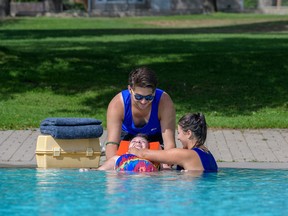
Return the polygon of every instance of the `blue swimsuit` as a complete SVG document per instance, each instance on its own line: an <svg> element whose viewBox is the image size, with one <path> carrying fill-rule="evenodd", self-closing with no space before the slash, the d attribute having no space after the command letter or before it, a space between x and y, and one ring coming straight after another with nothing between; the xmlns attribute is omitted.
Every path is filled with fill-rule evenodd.
<svg viewBox="0 0 288 216"><path fill-rule="evenodd" d="M211 152L206 152L200 149L195 147L190 150L194 150L199 156L203 166L204 170L204 171L215 172L218 170L218 167L216 162ZM182 170L183 168L184 167L178 166L177 165L177 170Z"/></svg>
<svg viewBox="0 0 288 216"><path fill-rule="evenodd" d="M122 129L121 140L129 140L139 133L142 133L147 135L149 139L150 142L158 141L162 144L163 142L160 122L158 116L158 108L161 97L164 91L156 88L155 97L152 102L152 104L150 116L149 120L147 124L140 128L135 126L132 115L131 102L131 95L128 89L122 91L122 96L124 103L124 119L122 123Z"/></svg>

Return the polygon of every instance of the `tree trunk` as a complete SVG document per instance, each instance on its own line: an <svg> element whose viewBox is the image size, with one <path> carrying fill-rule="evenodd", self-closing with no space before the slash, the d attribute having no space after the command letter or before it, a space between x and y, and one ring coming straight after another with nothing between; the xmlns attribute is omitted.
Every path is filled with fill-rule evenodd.
<svg viewBox="0 0 288 216"><path fill-rule="evenodd" d="M63 4L62 5L62 0L46 0L44 1L45 3L45 8L47 12L57 13L58 12L62 12L62 8Z"/></svg>
<svg viewBox="0 0 288 216"><path fill-rule="evenodd" d="M204 13L206 13L217 12L217 5L216 1L218 0L204 0L203 4L204 8Z"/></svg>
<svg viewBox="0 0 288 216"><path fill-rule="evenodd" d="M281 0L277 0L276 4L277 8L279 8L280 10L282 3L282 1Z"/></svg>
<svg viewBox="0 0 288 216"><path fill-rule="evenodd" d="M79 3L84 5L85 10L88 11L88 0L75 0L75 3Z"/></svg>
<svg viewBox="0 0 288 216"><path fill-rule="evenodd" d="M10 0L0 0L0 18L2 18L10 15Z"/></svg>

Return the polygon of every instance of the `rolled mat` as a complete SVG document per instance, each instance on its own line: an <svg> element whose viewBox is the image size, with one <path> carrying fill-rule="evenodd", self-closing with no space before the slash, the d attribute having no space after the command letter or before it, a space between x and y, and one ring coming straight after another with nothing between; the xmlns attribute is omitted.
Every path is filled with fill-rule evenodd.
<svg viewBox="0 0 288 216"><path fill-rule="evenodd" d="M55 138L62 139L79 139L96 138L100 137L103 133L103 127L100 125L91 125L71 126L42 126L41 124L40 128L40 132L43 134L50 135Z"/></svg>
<svg viewBox="0 0 288 216"><path fill-rule="evenodd" d="M50 135L55 138L62 139L79 139L96 138L100 137L103 133L103 128L101 125L102 121L92 118L67 118L51 117L43 120L40 125L40 132L43 134Z"/></svg>
<svg viewBox="0 0 288 216"><path fill-rule="evenodd" d="M101 125L102 121L92 118L65 118L51 117L43 120L40 125L43 126L73 126L90 125Z"/></svg>
<svg viewBox="0 0 288 216"><path fill-rule="evenodd" d="M115 170L120 171L124 171L143 172L153 172L158 171L158 168L151 162L145 159L138 158L138 157L132 154L123 154L125 155L121 155L117 160L115 166Z"/></svg>

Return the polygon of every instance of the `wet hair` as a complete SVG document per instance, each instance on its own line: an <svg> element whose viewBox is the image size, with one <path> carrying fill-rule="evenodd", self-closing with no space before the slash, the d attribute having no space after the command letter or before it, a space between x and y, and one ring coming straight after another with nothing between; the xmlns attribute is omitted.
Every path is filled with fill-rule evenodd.
<svg viewBox="0 0 288 216"><path fill-rule="evenodd" d="M154 92L156 88L158 83L155 72L147 67L141 67L131 71L129 75L129 79L128 82L132 89L133 88L137 86L137 87L148 88L152 88L153 92Z"/></svg>
<svg viewBox="0 0 288 216"><path fill-rule="evenodd" d="M192 137L191 135L190 139L194 137L197 139L195 147L198 147L204 144L206 140L207 134L207 126L206 122L205 117L202 113L188 113L179 119L178 124L182 129L186 133L189 129L192 133Z"/></svg>

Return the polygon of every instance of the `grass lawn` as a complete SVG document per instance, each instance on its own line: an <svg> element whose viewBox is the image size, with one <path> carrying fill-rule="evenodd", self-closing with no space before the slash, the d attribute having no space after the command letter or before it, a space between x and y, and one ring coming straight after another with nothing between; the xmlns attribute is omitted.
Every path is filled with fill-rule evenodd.
<svg viewBox="0 0 288 216"><path fill-rule="evenodd" d="M106 128L106 109L112 97L127 86L128 75L131 69L143 65L147 65L156 71L159 81L159 87L169 93L175 104L178 119L186 112L203 112L206 116L210 128L288 128L288 16L238 14L214 14L207 15L113 18L15 18L0 20L0 130L15 129L38 128L41 121L48 117L90 117L100 119Z"/></svg>

